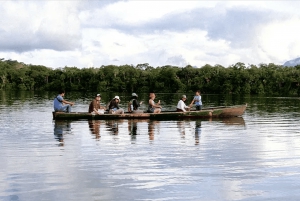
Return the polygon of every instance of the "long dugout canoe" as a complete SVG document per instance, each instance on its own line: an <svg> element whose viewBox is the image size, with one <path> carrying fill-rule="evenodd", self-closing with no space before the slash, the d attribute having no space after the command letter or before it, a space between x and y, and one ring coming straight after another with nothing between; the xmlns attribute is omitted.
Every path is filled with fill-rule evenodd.
<svg viewBox="0 0 300 201"><path fill-rule="evenodd" d="M216 118L233 117L242 116L246 110L247 104L243 105L229 106L214 107L210 108L206 108L200 111L175 112L176 111L164 111L160 113L134 113L114 114L105 114L97 115L85 112L73 112L69 113L61 112L53 112L53 120L77 120L86 119L88 120L93 119L98 120L121 119L146 119L163 120L174 119L197 118L213 118L218 117Z"/></svg>

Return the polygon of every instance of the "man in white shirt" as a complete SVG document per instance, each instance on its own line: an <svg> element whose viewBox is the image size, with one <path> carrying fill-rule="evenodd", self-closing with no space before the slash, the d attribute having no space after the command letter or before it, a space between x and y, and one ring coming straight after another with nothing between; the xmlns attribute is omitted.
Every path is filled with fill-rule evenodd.
<svg viewBox="0 0 300 201"><path fill-rule="evenodd" d="M177 105L177 112L185 112L190 110L190 107L186 106L184 102L185 102L187 98L186 99L186 95L182 95L181 101L180 99Z"/></svg>

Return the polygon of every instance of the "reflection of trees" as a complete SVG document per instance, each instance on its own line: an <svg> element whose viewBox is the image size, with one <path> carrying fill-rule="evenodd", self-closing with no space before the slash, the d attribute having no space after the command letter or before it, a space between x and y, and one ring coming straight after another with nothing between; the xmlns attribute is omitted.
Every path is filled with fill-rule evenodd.
<svg viewBox="0 0 300 201"><path fill-rule="evenodd" d="M61 143L58 145L63 146L64 144L64 134L67 134L70 130L71 132L71 123L70 121L60 120L55 120L54 125L54 133L55 139Z"/></svg>
<svg viewBox="0 0 300 201"><path fill-rule="evenodd" d="M101 121L99 120L89 120L88 122L90 130L93 135L95 135L95 138L98 139L101 137L100 134L100 127Z"/></svg>

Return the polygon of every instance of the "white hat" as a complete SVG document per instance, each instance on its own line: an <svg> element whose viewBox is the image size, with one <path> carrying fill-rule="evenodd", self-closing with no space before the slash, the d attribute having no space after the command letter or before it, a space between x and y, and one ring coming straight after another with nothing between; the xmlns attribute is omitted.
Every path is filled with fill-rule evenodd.
<svg viewBox="0 0 300 201"><path fill-rule="evenodd" d="M182 95L182 98L186 98L186 95Z"/></svg>
<svg viewBox="0 0 300 201"><path fill-rule="evenodd" d="M115 96L114 99L118 99L120 102L120 100L119 96Z"/></svg>
<svg viewBox="0 0 300 201"><path fill-rule="evenodd" d="M139 96L135 93L132 93L132 96L138 97Z"/></svg>

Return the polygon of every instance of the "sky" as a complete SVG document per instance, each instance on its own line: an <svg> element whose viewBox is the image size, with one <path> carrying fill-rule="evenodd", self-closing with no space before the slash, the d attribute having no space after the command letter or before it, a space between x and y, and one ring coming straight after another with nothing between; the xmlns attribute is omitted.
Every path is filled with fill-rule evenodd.
<svg viewBox="0 0 300 201"><path fill-rule="evenodd" d="M15 60L28 64L41 65L53 68L70 67L74 66L79 68L98 67L105 65L135 65L147 63L154 67L168 65L183 67L189 65L200 67L206 64L228 66L241 62L247 65L253 64L270 63L281 65L286 61L300 57L300 14L298 10L300 6L300 1L195 1L179 0L175 1L145 0L123 1L113 0L55 1L1 0L0 9L0 58Z"/></svg>

